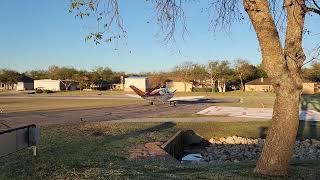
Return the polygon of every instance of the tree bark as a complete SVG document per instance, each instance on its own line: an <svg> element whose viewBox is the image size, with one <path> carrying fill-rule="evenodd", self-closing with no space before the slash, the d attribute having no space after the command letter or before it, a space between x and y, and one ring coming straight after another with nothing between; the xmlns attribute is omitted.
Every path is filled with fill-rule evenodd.
<svg viewBox="0 0 320 180"><path fill-rule="evenodd" d="M211 88L212 86L212 92L216 91L215 90L215 82L216 82L212 77L211 82L211 86L212 84Z"/></svg>
<svg viewBox="0 0 320 180"><path fill-rule="evenodd" d="M301 90L290 84L292 82L286 82L275 90L276 92L276 98L273 110L272 124L268 132L267 139L265 144L261 155L258 161L256 166L255 171L262 174L271 175L286 175L288 172L289 165L292 155L299 123L298 116L299 118L299 106Z"/></svg>
<svg viewBox="0 0 320 180"><path fill-rule="evenodd" d="M226 82L224 80L222 88L223 92L226 92Z"/></svg>
<svg viewBox="0 0 320 180"><path fill-rule="evenodd" d="M240 75L240 81L241 87L241 91L244 91L244 86L242 77Z"/></svg>
<svg viewBox="0 0 320 180"><path fill-rule="evenodd" d="M217 83L218 88L218 92L222 92L223 91L222 87L221 82L219 79Z"/></svg>
<svg viewBox="0 0 320 180"><path fill-rule="evenodd" d="M244 0L244 7L249 16L257 35L262 54L262 62L266 71L272 82L276 95L271 126L269 131L260 157L255 168L255 172L267 175L287 175L292 154L298 128L299 118L299 102L302 89L301 67L305 58L302 48L302 36L304 25L304 16L303 7L306 0L285 0L285 6L288 17L285 48L282 47L279 35L271 13L268 0Z"/></svg>

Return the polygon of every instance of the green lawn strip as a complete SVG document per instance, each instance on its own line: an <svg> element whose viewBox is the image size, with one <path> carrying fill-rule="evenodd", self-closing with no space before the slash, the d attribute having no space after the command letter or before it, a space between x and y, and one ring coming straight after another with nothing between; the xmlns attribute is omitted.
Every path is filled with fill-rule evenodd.
<svg viewBox="0 0 320 180"><path fill-rule="evenodd" d="M237 135L245 137L259 137L260 133L258 128L270 126L270 122L255 122L221 123L214 122L198 123L187 122L183 123L97 123L67 126L43 127L41 134L41 143L38 148L38 157L31 156L31 150L24 150L2 158L0 158L0 179L20 179L24 178L33 179L143 179L223 179L248 179L265 178L252 172L255 162L243 162L235 164L228 163L224 164L208 164L196 165L173 163L169 163L159 160L128 160L128 150L138 144L154 141L165 141L177 131L180 129L192 129L201 135L207 138L212 137L219 137L233 135ZM320 162L293 162L291 173L289 177L283 177L283 179L301 178L315 178L320 176L319 172Z"/></svg>
<svg viewBox="0 0 320 180"><path fill-rule="evenodd" d="M47 93L37 94L37 96L99 96L103 97L105 95L124 95L127 93L123 91L116 91L104 90L100 91L96 90L90 91L83 91L78 90L74 91L62 91L46 94Z"/></svg>
<svg viewBox="0 0 320 180"><path fill-rule="evenodd" d="M4 113L5 112L12 112L33 111L56 110L67 110L80 109L95 108L110 107L123 105L138 104L142 103L142 101L136 100L138 101L122 99L118 100L100 99L96 100L86 99L31 99L6 99L1 99L0 97L0 109L2 109Z"/></svg>

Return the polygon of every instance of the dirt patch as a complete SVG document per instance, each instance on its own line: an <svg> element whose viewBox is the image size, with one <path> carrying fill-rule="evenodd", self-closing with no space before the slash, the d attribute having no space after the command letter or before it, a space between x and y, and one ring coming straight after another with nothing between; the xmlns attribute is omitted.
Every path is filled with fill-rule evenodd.
<svg viewBox="0 0 320 180"><path fill-rule="evenodd" d="M163 143L161 142L150 142L143 145L138 145L129 150L129 159L163 159L173 161L178 161L160 147Z"/></svg>

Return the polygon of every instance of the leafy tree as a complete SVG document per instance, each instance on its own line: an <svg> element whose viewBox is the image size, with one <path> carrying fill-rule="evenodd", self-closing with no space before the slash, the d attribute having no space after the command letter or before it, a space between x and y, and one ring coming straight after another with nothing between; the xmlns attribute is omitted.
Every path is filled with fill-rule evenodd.
<svg viewBox="0 0 320 180"><path fill-rule="evenodd" d="M260 64L256 66L256 69L255 78L263 78L261 77L266 78L268 77L268 76L266 72L264 70L262 66L262 64Z"/></svg>
<svg viewBox="0 0 320 180"><path fill-rule="evenodd" d="M193 83L194 85L199 84L203 86L204 82L207 78L208 77L208 73L207 73L205 65L200 64L196 63L195 63L192 68L191 73L191 78L193 79Z"/></svg>
<svg viewBox="0 0 320 180"><path fill-rule="evenodd" d="M233 79L234 72L230 66L230 62L226 60L223 60L222 62L221 60L217 66L217 71L216 69L217 74L217 78L218 84L217 82L218 87L218 91L221 92L226 92L226 84L229 80Z"/></svg>
<svg viewBox="0 0 320 180"><path fill-rule="evenodd" d="M310 68L305 68L303 71L303 77L309 80L316 82L320 82L320 63L316 62L312 64Z"/></svg>
<svg viewBox="0 0 320 180"><path fill-rule="evenodd" d="M75 83L75 75L77 74L77 70L74 68L63 67L51 66L48 70L48 76L52 79L61 80L61 82L65 87L66 92L68 89L69 91L70 86Z"/></svg>
<svg viewBox="0 0 320 180"><path fill-rule="evenodd" d="M108 67L98 67L91 73L92 81L93 84L97 85L97 88L100 89L102 88L103 83L112 83L114 79L114 74L112 70Z"/></svg>
<svg viewBox="0 0 320 180"><path fill-rule="evenodd" d="M74 75L74 81L75 79L78 83L79 89L81 90L85 89L90 88L90 77L91 79L90 73L84 70L80 70L75 74Z"/></svg>
<svg viewBox="0 0 320 180"><path fill-rule="evenodd" d="M49 77L47 71L43 70L30 70L32 71L27 71L25 74L30 77L36 80L43 79L48 79Z"/></svg>
<svg viewBox="0 0 320 180"><path fill-rule="evenodd" d="M178 77L184 84L184 89L186 93L187 87L187 83L192 81L192 72L194 65L194 63L190 61L186 61L176 66L173 71L174 75Z"/></svg>
<svg viewBox="0 0 320 180"><path fill-rule="evenodd" d="M159 71L161 72L156 72L148 73L148 80L151 86L154 87L158 86L162 86L166 85L166 82L169 76L167 72L163 72Z"/></svg>
<svg viewBox="0 0 320 180"><path fill-rule="evenodd" d="M0 82L4 83L6 85L6 89L13 89L15 84L17 84L17 83L20 79L21 78L21 74L16 71L5 69L0 69Z"/></svg>
<svg viewBox="0 0 320 180"><path fill-rule="evenodd" d="M245 60L243 60L239 59L238 61L237 59L235 70L236 76L239 78L240 82L240 88L243 92L245 89L244 84L244 80L245 81L254 76L256 72L255 66L254 66L250 64Z"/></svg>
<svg viewBox="0 0 320 180"><path fill-rule="evenodd" d="M212 92L214 92L216 87L216 82L218 78L219 74L218 69L219 61L210 60L207 65L207 69L208 75L210 79L211 82Z"/></svg>
<svg viewBox="0 0 320 180"><path fill-rule="evenodd" d="M235 21L244 19L243 14L247 14L252 24L260 46L262 57L262 64L269 78L271 78L276 95L271 127L268 132L267 138L260 157L256 166L255 171L262 174L271 175L287 175L297 133L299 121L299 102L302 90L302 85L301 70L306 58L302 45L302 41L305 30L305 17L309 14L315 14L320 15L320 5L318 0L245 0L241 1L235 0L211 0L208 5L208 9L214 12L211 20L213 27L229 25ZM113 36L111 25L115 25L125 34L119 9L118 0L107 0L97 3L91 0L71 0L71 11L76 9L76 16L91 16L96 17L99 24L102 22L105 28L99 28L97 32L93 33L93 40L98 43L107 35L107 41L121 36ZM174 0L155 0L150 2L155 5L155 15L161 31L164 35L164 41L174 39L174 35L177 27L182 27L184 33L186 29L186 16L183 8L184 3L192 2L194 1ZM277 22L283 22L286 27L280 29ZM285 43L282 43L281 36L281 29L285 29L285 34L282 34ZM110 4L106 7L102 4Z"/></svg>

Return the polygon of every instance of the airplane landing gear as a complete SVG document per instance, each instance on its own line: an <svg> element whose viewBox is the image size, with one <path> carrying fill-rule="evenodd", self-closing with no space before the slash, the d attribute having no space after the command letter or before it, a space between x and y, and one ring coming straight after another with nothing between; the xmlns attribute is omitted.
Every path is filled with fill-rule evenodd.
<svg viewBox="0 0 320 180"><path fill-rule="evenodd" d="M176 102L174 101L170 101L169 104L170 102L170 106L176 106Z"/></svg>

